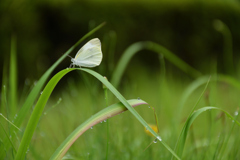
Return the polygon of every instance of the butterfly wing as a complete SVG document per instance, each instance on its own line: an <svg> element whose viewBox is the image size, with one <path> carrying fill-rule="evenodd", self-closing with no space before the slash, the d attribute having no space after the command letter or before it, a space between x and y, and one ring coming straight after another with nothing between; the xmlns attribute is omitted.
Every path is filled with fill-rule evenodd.
<svg viewBox="0 0 240 160"><path fill-rule="evenodd" d="M101 43L99 39L98 38L94 38L85 44L77 53L74 59L74 62L72 62L76 65L86 67L93 67L97 66L101 63L102 59Z"/></svg>

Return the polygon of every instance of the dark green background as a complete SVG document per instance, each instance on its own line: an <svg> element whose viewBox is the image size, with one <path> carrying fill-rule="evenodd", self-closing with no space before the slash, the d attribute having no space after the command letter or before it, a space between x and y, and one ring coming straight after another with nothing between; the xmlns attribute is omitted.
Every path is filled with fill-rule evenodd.
<svg viewBox="0 0 240 160"><path fill-rule="evenodd" d="M0 43L0 47L1 69L5 61L6 63L9 59L11 34L15 34L17 38L17 48L19 79L22 84L26 78L33 79L37 79L70 47L87 32L102 22L106 22L106 25L92 37L99 37L103 44L103 51L104 59L102 68L107 68L109 64L106 57L108 57L108 42L112 33L116 34L117 40L115 51L115 63L127 47L135 42L149 40L157 43L166 47L192 66L204 73L208 73L209 66L208 64L217 59L219 64L222 64L223 42L223 36L213 28L213 21L218 18L225 23L229 28L233 36L233 48L235 64L238 63L240 48L240 9L239 2L235 1L186 1L136 2L132 1L128 2L88 1L29 1L22 1L1 1L0 15ZM156 54L152 54L148 51L142 51L134 62L140 62L144 66L154 69L159 64L158 59ZM64 61L57 69L56 72L69 66L70 62L70 58ZM222 65L218 65L219 71L225 72L221 66ZM75 52L70 55L75 57ZM108 75L112 73L103 73ZM103 69L103 72L108 71Z"/></svg>

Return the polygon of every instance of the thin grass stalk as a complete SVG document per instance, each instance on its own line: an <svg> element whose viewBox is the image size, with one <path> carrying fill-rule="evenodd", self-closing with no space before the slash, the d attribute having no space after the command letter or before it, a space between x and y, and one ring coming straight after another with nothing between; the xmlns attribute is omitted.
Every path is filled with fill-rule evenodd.
<svg viewBox="0 0 240 160"><path fill-rule="evenodd" d="M14 116L17 112L17 106L18 102L17 97L17 61L16 44L16 37L14 36L12 36L11 41L11 51L10 56L11 54L10 61L10 73L9 77L10 93L10 105L9 103L10 111L10 118L13 118Z"/></svg>
<svg viewBox="0 0 240 160"><path fill-rule="evenodd" d="M106 129L107 134L107 138L106 153L106 158L104 159L108 160L108 156L109 144L109 121L110 120L106 119L107 127L107 131ZM108 100L108 88L103 84L104 95L105 97L106 107L110 106L109 105ZM107 79L106 76L105 78Z"/></svg>
<svg viewBox="0 0 240 160"><path fill-rule="evenodd" d="M228 74L233 76L235 72L235 70L233 61L233 57L232 36L231 32L228 26L220 20L216 19L218 20L214 20L213 25L214 23L214 28L218 31L223 35L223 42L224 40L223 47L223 52L224 68Z"/></svg>

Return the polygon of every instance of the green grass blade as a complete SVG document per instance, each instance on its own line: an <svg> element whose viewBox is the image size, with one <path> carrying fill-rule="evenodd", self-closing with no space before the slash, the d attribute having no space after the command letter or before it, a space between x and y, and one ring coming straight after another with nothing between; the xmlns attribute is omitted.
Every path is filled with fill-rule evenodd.
<svg viewBox="0 0 240 160"><path fill-rule="evenodd" d="M84 40L105 25L105 23L103 23L101 24L89 32L85 35L77 42L56 61L44 74L40 79L36 85L32 90L28 96L25 102L21 108L21 109L16 120L16 126L20 127L24 119L29 112L29 111L33 104L36 99L39 95L43 86L48 78L52 72L64 59L70 53Z"/></svg>
<svg viewBox="0 0 240 160"><path fill-rule="evenodd" d="M51 160L59 160L63 157L74 142L87 130L93 126L97 124L102 121L114 116L127 110L127 109L121 102L117 103L105 108L94 115L92 116L87 120L76 128L64 141L58 148L54 153L50 159ZM128 103L133 107L143 104L147 104L147 103L141 100L137 100L135 99L133 100L128 100Z"/></svg>
<svg viewBox="0 0 240 160"><path fill-rule="evenodd" d="M179 107L177 107L179 111L178 113L182 113L181 112L183 108L185 103L189 97L191 95L192 95L195 90L201 86L207 83L209 78L209 76L203 76L201 77L200 77L194 81L187 87L183 93L181 99L180 97ZM211 77L211 81L216 81L223 82L227 83L240 90L240 82L236 79L230 76L219 74L221 75L215 75Z"/></svg>
<svg viewBox="0 0 240 160"><path fill-rule="evenodd" d="M15 158L16 160L20 160L24 159L26 152L32 138L34 132L36 128L40 118L42 114L42 112L52 92L56 85L63 76L74 69L65 69L56 74L48 83L42 93L38 101L37 102L29 120L26 128L22 139L17 153Z"/></svg>
<svg viewBox="0 0 240 160"><path fill-rule="evenodd" d="M11 43L11 51L10 56L11 54L10 61L10 73L9 82L10 88L10 101L9 105L10 111L10 118L13 118L14 116L17 112L17 106L18 102L17 97L17 63L16 46L16 37L14 36L12 36Z"/></svg>
<svg viewBox="0 0 240 160"><path fill-rule="evenodd" d="M179 141L178 152L177 152L179 156L183 156L182 155L184 148L184 147L186 140L187 135L190 128L190 127L196 118L201 114L206 111L211 110L216 110L223 111L227 117L228 117L232 120L235 120L235 123L240 126L240 123L234 119L234 117L229 114L229 113L224 110L220 108L209 106L201 108L196 111L192 113L186 122L182 131L182 133L179 138Z"/></svg>
<svg viewBox="0 0 240 160"><path fill-rule="evenodd" d="M125 69L126 69L127 65L131 59L137 52L141 50L146 49L150 50L159 54L163 54L165 58L171 62L173 64L186 73L195 78L200 76L201 74L200 72L193 68L189 65L183 61L171 52L164 47L156 43L148 41L144 42L138 42L133 44L126 49L123 54L117 65L117 66L112 76L111 83L117 88L119 84L121 78Z"/></svg>
<svg viewBox="0 0 240 160"><path fill-rule="evenodd" d="M8 141L11 145L13 149L15 155L16 151L17 152L9 136L4 128L4 127L0 121L0 124L2 128L2 129L4 132L5 136L6 136Z"/></svg>
<svg viewBox="0 0 240 160"><path fill-rule="evenodd" d="M200 101L200 100L202 97L207 88L208 84L210 80L210 78L209 78L205 87L199 98L196 103L193 107L183 127L180 134L175 147L175 150L178 156L179 155L181 158L182 154L184 145L185 144L185 139L183 138L187 138L183 136L184 132L184 131L186 128L191 115L194 111ZM184 141L184 144L181 144L183 143Z"/></svg>

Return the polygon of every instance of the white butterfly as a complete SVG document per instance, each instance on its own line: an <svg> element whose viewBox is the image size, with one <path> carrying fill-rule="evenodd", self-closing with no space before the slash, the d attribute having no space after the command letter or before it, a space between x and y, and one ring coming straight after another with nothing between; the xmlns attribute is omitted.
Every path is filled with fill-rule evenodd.
<svg viewBox="0 0 240 160"><path fill-rule="evenodd" d="M75 57L71 59L72 63L71 65L76 65L82 67L93 67L97 66L101 63L102 59L101 43L99 39L98 38L94 38L85 44L77 53Z"/></svg>

